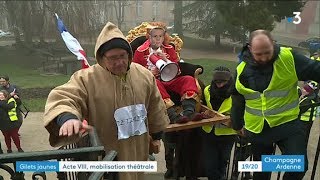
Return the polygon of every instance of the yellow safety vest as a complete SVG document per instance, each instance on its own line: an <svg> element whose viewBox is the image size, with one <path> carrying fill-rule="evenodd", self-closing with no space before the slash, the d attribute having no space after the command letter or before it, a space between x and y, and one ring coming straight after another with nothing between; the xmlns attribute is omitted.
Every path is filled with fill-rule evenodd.
<svg viewBox="0 0 320 180"><path fill-rule="evenodd" d="M287 122L297 119L299 112L299 100L297 86L298 79L296 73L294 61L291 51L290 52L291 48L287 48L281 47L280 53L277 59L273 64L274 69L273 70L272 78L267 88L261 93L257 91L250 89L246 87L241 83L239 79L246 65L246 62L241 62L237 67L236 88L238 92L244 96L245 100L245 111L244 115L245 127L248 130L254 133L259 133L262 131L264 124L264 119L272 127L278 126Z"/></svg>
<svg viewBox="0 0 320 180"><path fill-rule="evenodd" d="M226 127L225 125L219 124L217 125L215 125L215 135L219 136L220 135L232 135L236 134L236 131L231 128ZM218 111L220 113L230 114L232 102L231 96L223 101ZM211 85L208 85L204 90L204 95L207 105L211 110L212 108L212 106L210 102L210 94L209 89ZM207 126L202 126L202 128L206 133L210 133L212 131L213 127L213 125L205 125Z"/></svg>
<svg viewBox="0 0 320 180"><path fill-rule="evenodd" d="M8 111L8 115L9 115L11 121L17 121L18 119L17 113L16 110L17 106L16 102L14 98L10 98L8 101L8 104L12 102L14 102L14 107Z"/></svg>
<svg viewBox="0 0 320 180"><path fill-rule="evenodd" d="M320 61L320 57L319 56L316 60L315 57L312 56L311 59L315 60Z"/></svg>
<svg viewBox="0 0 320 180"><path fill-rule="evenodd" d="M305 121L309 121L310 117L311 111L312 108L309 108L305 113L301 114L301 116L300 120ZM315 117L317 112L317 108L315 106L314 109L312 120L313 122L315 119ZM299 103L301 103L308 98L306 97L302 99L302 101L301 99ZM311 100L312 103L315 103L315 101Z"/></svg>

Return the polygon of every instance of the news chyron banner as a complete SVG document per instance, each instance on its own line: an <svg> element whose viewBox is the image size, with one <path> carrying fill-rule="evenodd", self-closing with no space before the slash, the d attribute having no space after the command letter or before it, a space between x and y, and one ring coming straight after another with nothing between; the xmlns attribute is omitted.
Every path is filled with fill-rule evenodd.
<svg viewBox="0 0 320 180"><path fill-rule="evenodd" d="M239 161L238 164L238 171L241 172L303 172L305 168L305 166L304 155L262 155L261 157L261 161Z"/></svg>
<svg viewBox="0 0 320 180"><path fill-rule="evenodd" d="M98 171L105 172L157 172L157 161L16 161L16 171L19 172L100 172Z"/></svg>

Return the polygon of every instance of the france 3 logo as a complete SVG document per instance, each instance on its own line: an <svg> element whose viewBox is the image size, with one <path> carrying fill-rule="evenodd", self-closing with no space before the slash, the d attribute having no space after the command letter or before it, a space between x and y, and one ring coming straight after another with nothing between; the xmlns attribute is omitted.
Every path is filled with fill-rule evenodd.
<svg viewBox="0 0 320 180"><path fill-rule="evenodd" d="M300 24L302 20L300 16L301 12L293 12L293 15L296 15L293 17L286 17L287 21L290 23L296 24Z"/></svg>

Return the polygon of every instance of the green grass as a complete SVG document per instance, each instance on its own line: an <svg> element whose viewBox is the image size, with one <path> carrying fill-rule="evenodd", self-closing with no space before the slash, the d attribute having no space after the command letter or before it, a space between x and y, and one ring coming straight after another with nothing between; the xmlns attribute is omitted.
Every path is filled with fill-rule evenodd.
<svg viewBox="0 0 320 180"><path fill-rule="evenodd" d="M214 41L213 40L208 38L209 39L199 39L191 37L189 37L185 36L183 39L183 46L182 48L194 49L199 50L203 50L221 52L229 52L233 51L233 46L228 45L226 44L222 44L221 42L220 46L216 46Z"/></svg>
<svg viewBox="0 0 320 180"><path fill-rule="evenodd" d="M234 74L236 66L237 66L237 62L229 61L225 60L213 59L195 59L191 60L187 60L185 61L193 64L197 64L203 66L204 70L203 74L200 75L199 78L201 80L207 85L211 83L212 77L212 73L215 68L219 66L223 66L228 67L233 74Z"/></svg>
<svg viewBox="0 0 320 180"><path fill-rule="evenodd" d="M43 112L44 110L45 104L47 99L45 98L36 98L32 99L27 99L23 100L24 105L32 112Z"/></svg>
<svg viewBox="0 0 320 180"><path fill-rule="evenodd" d="M16 65L6 64L2 65L1 66L1 74L7 74L10 78L10 82L17 85L21 88L35 88L52 87L63 84L69 80L70 76L64 75L49 75L41 74L39 70L30 69L21 67Z"/></svg>

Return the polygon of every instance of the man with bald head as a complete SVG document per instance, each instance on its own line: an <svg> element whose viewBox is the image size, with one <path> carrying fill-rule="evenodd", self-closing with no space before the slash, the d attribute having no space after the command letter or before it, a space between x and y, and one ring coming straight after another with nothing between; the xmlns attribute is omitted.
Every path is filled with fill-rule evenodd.
<svg viewBox="0 0 320 180"><path fill-rule="evenodd" d="M233 100L231 115L231 119L233 124L233 128L241 134L250 138L252 142L252 149L254 160L261 161L261 155L271 155L273 151L273 144L276 143L284 155L306 155L306 150L304 146L306 133L303 128L302 122L298 120L299 110L299 99L297 89L297 85L298 81L313 80L320 83L320 62L312 60L286 47L281 47L275 44L270 32L263 30L256 30L251 33L249 37L249 43L242 48L241 57L242 61L237 67L237 73L235 86L235 90L232 96ZM303 179L305 172L285 172L283 179L286 180ZM264 180L271 178L271 173L254 173L254 179ZM307 158L305 158L305 171L307 170Z"/></svg>

